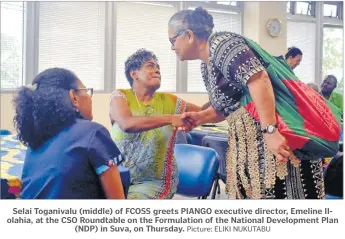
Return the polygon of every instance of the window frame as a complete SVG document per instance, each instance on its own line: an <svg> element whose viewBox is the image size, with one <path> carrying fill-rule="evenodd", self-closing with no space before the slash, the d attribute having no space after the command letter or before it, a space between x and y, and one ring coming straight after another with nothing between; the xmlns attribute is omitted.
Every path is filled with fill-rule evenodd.
<svg viewBox="0 0 345 239"><path fill-rule="evenodd" d="M323 28L328 27L339 28L343 28L342 12L343 10L343 2L312 2L312 13L315 16L305 15L295 15L294 13L295 6L292 6L296 3L295 1L290 3L290 13L287 13L287 21L304 22L315 22L316 26L315 43L315 79L314 83L320 86L322 81L323 59ZM341 12L341 19L333 17L325 17L323 9L325 4L332 4L337 5L337 11Z"/></svg>
<svg viewBox="0 0 345 239"><path fill-rule="evenodd" d="M24 16L23 67L23 81L25 85L31 83L33 79L38 73L38 60L39 54L38 50L39 24L39 2L26 2L26 10ZM302 15L295 14L296 2L292 1L290 4L290 13L286 13L288 21L302 21L315 22L317 30L316 39L321 39L316 44L316 51L323 49L323 27L343 28L343 2L312 2L311 5L312 16ZM116 8L117 2L106 2L105 32L104 69L104 90L95 91L95 93L110 93L116 88L116 65L115 67L116 59ZM189 2L175 1L171 2L165 1L151 3L163 3L176 6L178 10L184 10L193 5L199 5L209 9L232 11L238 12L241 16L241 31L243 34L243 2L238 2L237 6L217 4L216 2ZM197 92L187 91L187 86L188 66L186 61L180 62L177 58L176 67L176 94L206 94L202 92ZM337 5L337 14L338 18L332 17L323 17L323 4L332 4ZM315 57L316 71L320 65L322 69L322 52ZM1 89L0 93L14 93L17 89ZM318 76L318 72L315 72L315 82L320 84L322 75Z"/></svg>
<svg viewBox="0 0 345 239"><path fill-rule="evenodd" d="M180 9L182 10L186 10L190 7L201 6L205 8L205 9L214 10L221 10L229 12L235 12L239 14L240 14L240 25L241 33L243 33L243 15L244 17L243 10L243 3L245 2L237 2L237 6L227 5L218 4L215 2L196 2L192 1L194 2L184 2L185 4L183 8ZM197 95L202 94L207 94L206 90L205 88L205 92L189 91L188 92L188 61L180 62L177 58L177 60L180 64L180 75L179 84L180 82L181 86L179 89L177 85L177 89L181 90L175 93L182 94L193 94ZM200 79L201 82L204 79ZM183 81L182 79L187 79Z"/></svg>
<svg viewBox="0 0 345 239"><path fill-rule="evenodd" d="M322 39L321 43L322 55L320 59L319 58L320 63L321 73L320 78L319 85L321 85L324 76L323 67L323 50L324 44L323 46L324 40L324 35L323 33L325 28L336 28L343 29L343 33L344 31L343 18L343 2L324 2L324 4L335 5L337 5L337 9L338 13L337 12L337 17L330 17L324 16L324 14L322 14L322 20L323 20L321 25L320 28L322 28ZM343 48L343 64L345 61L344 56L345 48ZM343 80L345 76L344 73L344 65L343 67ZM343 45L345 40L343 36ZM339 83L341 79L338 79L338 83ZM322 8L322 13L323 13L323 9Z"/></svg>
<svg viewBox="0 0 345 239"><path fill-rule="evenodd" d="M103 61L104 70L103 68L104 73L103 78L104 79L103 86L103 90L94 90L94 94L102 94L109 93L113 92L109 90L112 86L112 77L113 67L115 70L115 66L112 61L112 56L108 53L112 52L113 44L112 40L117 39L113 35L114 29L110 26L114 26L113 22L111 21L114 16L116 20L116 12L113 12L112 2L103 2L105 5L105 9L104 40L104 50L103 55L104 63ZM28 39L34 52L32 52L33 56L33 61L30 65L31 70L28 79L33 79L38 74L39 64L39 28L40 6L41 1L33 2L27 2L33 4L32 10L33 18L33 23L30 25L34 31L33 38L35 39ZM32 80L29 80L27 84L31 84ZM29 41L33 40L32 43ZM86 87L91 87L90 85Z"/></svg>
<svg viewBox="0 0 345 239"><path fill-rule="evenodd" d="M22 86L27 85L27 79L28 79L26 74L27 70L27 66L26 65L28 56L27 51L28 51L27 38L29 30L28 30L30 26L28 23L28 12L30 12L28 8L29 7L31 2L28 2L22 1L24 10L23 15L23 30L22 39L23 43L22 50L22 77L21 82L22 80L22 85L18 87L18 88ZM0 86L0 93L3 94L11 94L15 93L18 89L10 88L1 88ZM2 3L1 1L0 6Z"/></svg>
<svg viewBox="0 0 345 239"><path fill-rule="evenodd" d="M323 13L324 18L328 18L335 19L343 20L343 2L331 1L327 2L324 2L324 4L331 5L333 5L337 7L336 17L332 17L324 16L324 15Z"/></svg>
<svg viewBox="0 0 345 239"><path fill-rule="evenodd" d="M117 22L116 23L117 18L116 14L117 10L117 6L122 2L111 2L114 8L114 12L113 27L114 34L113 35L113 39L110 41L113 46L114 49L112 57L112 62L111 64L115 70L116 64L116 43L117 45L116 38L117 30L116 32ZM135 1L129 3L138 3L156 5L169 6L176 7L177 11L183 9L183 2L175 1L152 1L154 2L146 1ZM176 69L175 76L176 74L175 87L175 91L174 91L168 93L178 94L180 89L181 85L179 74L181 74L181 67L180 67L178 59L176 59ZM112 83L111 84L112 88L111 89L101 93L110 93L117 89L116 72L116 70L113 71L113 76L111 79ZM165 40L168 41L168 35ZM167 51L170 51L170 48L167 48Z"/></svg>
<svg viewBox="0 0 345 239"><path fill-rule="evenodd" d="M24 2L26 5L24 32L23 51L23 85L31 84L33 79L38 74L39 52L39 28L40 6L40 2ZM104 89L94 91L97 94L111 93L116 87L116 15L117 2L106 2L105 22L105 26L104 30L105 34L104 45ZM164 4L176 6L178 10L184 10L193 5L203 6L207 9L233 11L239 13L241 17L241 32L243 32L243 3L238 1L236 6L218 4L215 2L197 2L169 1L161 1L159 2L144 2L151 4ZM177 59L176 66L176 91L172 93L181 94L205 94L205 92L197 92L187 91L188 78L188 66L186 61L182 62ZM16 89L1 89L1 93L12 93L16 92ZM135 1L139 3L143 1ZM168 52L171 49L167 49Z"/></svg>

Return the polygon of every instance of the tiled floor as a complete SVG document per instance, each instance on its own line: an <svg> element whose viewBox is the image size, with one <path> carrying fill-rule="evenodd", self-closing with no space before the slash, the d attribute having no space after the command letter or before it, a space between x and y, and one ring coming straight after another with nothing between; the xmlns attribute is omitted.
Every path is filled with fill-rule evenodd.
<svg viewBox="0 0 345 239"><path fill-rule="evenodd" d="M219 179L220 187L220 194L217 193L216 196L216 200L226 200L227 198L227 196L225 190L225 184L220 180ZM198 198L192 198L184 197L180 195L175 195L173 199L180 200L195 200ZM206 199L211 200L211 195ZM213 189L212 187L211 194Z"/></svg>

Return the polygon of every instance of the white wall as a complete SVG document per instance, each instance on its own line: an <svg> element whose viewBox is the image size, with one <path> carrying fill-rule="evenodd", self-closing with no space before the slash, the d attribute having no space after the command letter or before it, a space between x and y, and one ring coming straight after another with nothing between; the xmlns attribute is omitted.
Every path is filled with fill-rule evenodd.
<svg viewBox="0 0 345 239"><path fill-rule="evenodd" d="M276 56L282 55L286 53L287 47L287 15L286 10L287 2L244 2L244 13L243 26L244 24L243 32L244 36L248 37L259 44L263 48L268 52ZM280 36L276 37L271 37L268 33L266 28L268 21L272 18L278 18L282 23L282 30Z"/></svg>

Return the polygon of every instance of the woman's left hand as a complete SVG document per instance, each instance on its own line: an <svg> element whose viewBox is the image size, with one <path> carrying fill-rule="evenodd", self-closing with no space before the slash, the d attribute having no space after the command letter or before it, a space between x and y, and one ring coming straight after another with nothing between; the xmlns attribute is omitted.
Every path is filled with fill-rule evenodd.
<svg viewBox="0 0 345 239"><path fill-rule="evenodd" d="M181 119L189 123L187 124L191 126L189 128L185 127L180 127L179 130L182 130L186 132L190 131L195 128L202 124L202 120L201 122L202 117L200 113L198 112L186 112L181 115Z"/></svg>
<svg viewBox="0 0 345 239"><path fill-rule="evenodd" d="M172 123L171 121L172 126L176 127L180 129L184 129L185 131L189 131L191 130L193 126L192 125L187 119L184 119L180 116L182 115L173 115L172 118Z"/></svg>
<svg viewBox="0 0 345 239"><path fill-rule="evenodd" d="M276 157L278 161L283 162L287 162L289 158L291 155L291 151L287 143L287 141L283 135L281 135L279 131L277 131L272 134L264 134L264 138L268 148Z"/></svg>

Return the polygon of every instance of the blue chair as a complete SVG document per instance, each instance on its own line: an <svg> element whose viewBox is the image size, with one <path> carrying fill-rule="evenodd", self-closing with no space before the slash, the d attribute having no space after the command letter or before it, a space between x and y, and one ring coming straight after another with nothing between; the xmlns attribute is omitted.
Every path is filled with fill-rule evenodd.
<svg viewBox="0 0 345 239"><path fill-rule="evenodd" d="M11 135L12 134L9 130L3 129L0 130L0 135Z"/></svg>
<svg viewBox="0 0 345 239"><path fill-rule="evenodd" d="M192 140L191 144L196 145L202 146L202 141L203 139L206 135L206 133L202 131L192 130L194 131L190 131L189 133L191 137L191 142Z"/></svg>
<svg viewBox="0 0 345 239"><path fill-rule="evenodd" d="M325 196L326 201L327 200L341 200L344 198L340 197L327 194Z"/></svg>
<svg viewBox="0 0 345 239"><path fill-rule="evenodd" d="M217 177L214 189L212 194L215 195L212 197L215 197L216 191L220 194L220 190L219 179L225 184L226 184L226 155L228 148L228 139L223 137L209 136L205 136L202 141L202 145L205 147L209 147L213 149L218 153L219 157L219 169L217 173Z"/></svg>
<svg viewBox="0 0 345 239"><path fill-rule="evenodd" d="M191 144L192 140L192 139L189 133L183 132L185 131L179 131L178 129L176 136L175 144Z"/></svg>
<svg viewBox="0 0 345 239"><path fill-rule="evenodd" d="M179 183L177 189L177 194L188 197L196 197L206 199L209 195L211 191L213 184L215 183L216 175L219 165L217 152L210 148L200 146L185 144L176 144L175 147L175 155L177 162L179 174ZM212 197L213 200L216 197Z"/></svg>
<svg viewBox="0 0 345 239"><path fill-rule="evenodd" d="M338 154L332 158L325 170L324 175L324 181L325 187L326 199L342 199L343 197L343 154L342 152L338 152Z"/></svg>

